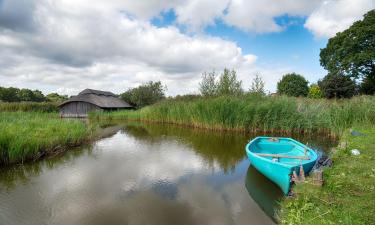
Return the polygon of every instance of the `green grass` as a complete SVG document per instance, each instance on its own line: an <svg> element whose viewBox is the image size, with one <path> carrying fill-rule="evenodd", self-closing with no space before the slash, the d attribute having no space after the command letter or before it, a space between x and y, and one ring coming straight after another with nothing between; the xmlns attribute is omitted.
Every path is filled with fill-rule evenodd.
<svg viewBox="0 0 375 225"><path fill-rule="evenodd" d="M342 146L332 153L334 163L332 168L324 170L324 186L320 188L313 186L309 181L301 185L297 185L294 190L297 194L295 198L286 199L281 203L280 220L282 224L375 224L375 126L367 125L355 126L354 130L362 132L367 136L351 136L349 131L344 133L342 139ZM349 153L353 149L359 149L361 153L359 156L354 156Z"/></svg>
<svg viewBox="0 0 375 225"><path fill-rule="evenodd" d="M76 146L87 140L91 132L89 128L82 122L78 120L63 120L59 118L58 114L54 113L24 112L0 112L0 164L9 164L22 162L28 160L36 159L46 154L49 154L60 150L70 146Z"/></svg>
<svg viewBox="0 0 375 225"><path fill-rule="evenodd" d="M150 121L164 123L171 123L217 130L234 130L290 133L295 132L303 133L306 132L319 132L339 135L343 130L355 124L375 123L375 97L358 97L348 100L316 100L304 98L278 97L265 97L250 95L247 96L235 97L201 98L185 100L171 99L163 101L157 104L134 111L118 111L107 113L96 113L90 114L90 119L96 121L111 121L120 119Z"/></svg>
<svg viewBox="0 0 375 225"><path fill-rule="evenodd" d="M12 103L6 102L0 102L0 112L13 112L20 111L27 112L25 111L44 112L57 112L58 110L57 103L51 102L40 102L42 103L34 102L10 102Z"/></svg>

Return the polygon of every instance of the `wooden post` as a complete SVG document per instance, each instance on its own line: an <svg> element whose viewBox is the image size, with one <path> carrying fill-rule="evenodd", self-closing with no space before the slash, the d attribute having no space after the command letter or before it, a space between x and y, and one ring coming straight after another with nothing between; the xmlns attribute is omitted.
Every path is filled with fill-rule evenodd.
<svg viewBox="0 0 375 225"><path fill-rule="evenodd" d="M322 186L323 184L323 170L319 169L321 170L315 170L312 172L312 176L313 184L317 186Z"/></svg>
<svg viewBox="0 0 375 225"><path fill-rule="evenodd" d="M299 173L300 181L303 182L305 181L305 175L304 170L302 165L300 165L300 169Z"/></svg>

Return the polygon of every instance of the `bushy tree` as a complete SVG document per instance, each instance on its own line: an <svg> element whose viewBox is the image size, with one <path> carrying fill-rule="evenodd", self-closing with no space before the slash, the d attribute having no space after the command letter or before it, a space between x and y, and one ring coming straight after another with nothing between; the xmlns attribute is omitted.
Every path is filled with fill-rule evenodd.
<svg viewBox="0 0 375 225"><path fill-rule="evenodd" d="M120 95L121 98L125 101L139 108L149 105L153 104L165 98L165 88L160 81L156 82L151 81L147 83L138 87L130 89Z"/></svg>
<svg viewBox="0 0 375 225"><path fill-rule="evenodd" d="M57 93L51 93L47 95L46 96L47 101L54 102L62 102L68 99L68 96L66 95L60 95Z"/></svg>
<svg viewBox="0 0 375 225"><path fill-rule="evenodd" d="M318 84L326 98L348 98L352 97L355 93L356 89L356 84L352 79L347 76L335 73L330 73L317 83Z"/></svg>
<svg viewBox="0 0 375 225"><path fill-rule="evenodd" d="M301 75L295 73L291 73L283 76L281 80L277 83L277 90L278 94L297 97L302 96L307 96L309 91L308 85L308 81Z"/></svg>
<svg viewBox="0 0 375 225"><path fill-rule="evenodd" d="M370 95L374 95L375 93L375 78L370 77L366 77L362 82L360 86L360 90L361 94Z"/></svg>
<svg viewBox="0 0 375 225"><path fill-rule="evenodd" d="M375 10L372 10L365 14L363 20L357 21L345 31L337 33L335 37L330 38L326 47L326 48L321 49L320 56L320 62L323 67L328 70L330 74L339 74L353 78L363 77L362 78L370 77L375 78Z"/></svg>
<svg viewBox="0 0 375 225"><path fill-rule="evenodd" d="M204 72L202 75L202 80L199 84L199 89L202 96L215 96L217 91L216 80L215 82L216 77L216 73L213 71L208 73Z"/></svg>
<svg viewBox="0 0 375 225"><path fill-rule="evenodd" d="M319 86L320 85L314 84L312 84L309 89L308 97L311 98L315 99L319 99L324 97L322 92Z"/></svg>
<svg viewBox="0 0 375 225"><path fill-rule="evenodd" d="M223 73L220 76L219 80L217 84L217 95L221 96L222 95L239 95L243 93L242 85L242 81L237 80L237 76L235 71L233 70L224 69Z"/></svg>
<svg viewBox="0 0 375 225"><path fill-rule="evenodd" d="M225 68L223 72L219 77L219 78L218 82L216 78L217 77L215 72L207 73L203 73L202 76L202 82L201 80L200 85L199 89L202 96L211 96L234 95L239 95L243 93L242 85L242 81L237 80L237 76L235 71L233 70L229 70Z"/></svg>
<svg viewBox="0 0 375 225"><path fill-rule="evenodd" d="M17 88L11 87L7 88L1 88L0 91L0 100L6 102L19 102L20 100L19 95L19 91L21 91Z"/></svg>
<svg viewBox="0 0 375 225"><path fill-rule="evenodd" d="M249 91L250 93L254 93L262 95L265 95L265 91L264 86L265 88L265 83L262 79L259 73L256 73L255 77L252 82L251 85L251 87Z"/></svg>

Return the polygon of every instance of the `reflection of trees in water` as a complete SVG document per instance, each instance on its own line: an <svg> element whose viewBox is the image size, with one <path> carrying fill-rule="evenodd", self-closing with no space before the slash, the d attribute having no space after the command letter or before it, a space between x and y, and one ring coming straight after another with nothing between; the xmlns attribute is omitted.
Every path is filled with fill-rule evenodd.
<svg viewBox="0 0 375 225"><path fill-rule="evenodd" d="M61 165L63 165L69 162L72 163L76 158L85 154L91 155L92 151L92 147L89 145L83 146L76 148L55 156L51 156L41 160L34 162L29 162L22 165L14 165L2 168L0 174L0 190L4 188L8 190L15 188L19 184L24 184L30 181L31 178L40 175L44 168L53 169ZM82 150L86 148L88 150Z"/></svg>
<svg viewBox="0 0 375 225"><path fill-rule="evenodd" d="M245 157L244 147L248 140L245 135L236 133L222 132L216 132L199 129L194 129L169 125L147 124L132 124L126 125L123 131L141 140L152 143L170 139L178 141L194 149L194 151L205 159L212 167L216 161L222 169L226 172L230 170L234 170L236 164Z"/></svg>
<svg viewBox="0 0 375 225"><path fill-rule="evenodd" d="M159 142L166 139L178 140L182 143L192 147L196 153L200 155L212 166L216 161L225 172L234 171L235 165L245 157L245 146L248 142L248 141L257 136L267 135L270 136L279 136L279 134L246 134L238 132L223 132L189 128L174 125L158 124L135 123L131 123L124 126L124 132L137 138L137 139L151 143ZM303 143L309 143L309 146L327 151L332 147L336 145L336 141L327 136L305 135L299 134L295 134L291 136Z"/></svg>

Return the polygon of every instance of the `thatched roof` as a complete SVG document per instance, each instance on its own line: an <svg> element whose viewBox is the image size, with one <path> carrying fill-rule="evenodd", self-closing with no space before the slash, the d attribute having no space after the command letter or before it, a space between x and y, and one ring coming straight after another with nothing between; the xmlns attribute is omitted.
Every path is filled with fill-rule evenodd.
<svg viewBox="0 0 375 225"><path fill-rule="evenodd" d="M59 105L61 107L66 104L72 102L85 102L90 103L96 105L101 108L133 108L133 106L119 98L114 94L110 92L96 90L90 89L85 89L76 96L73 96L68 100Z"/></svg>

